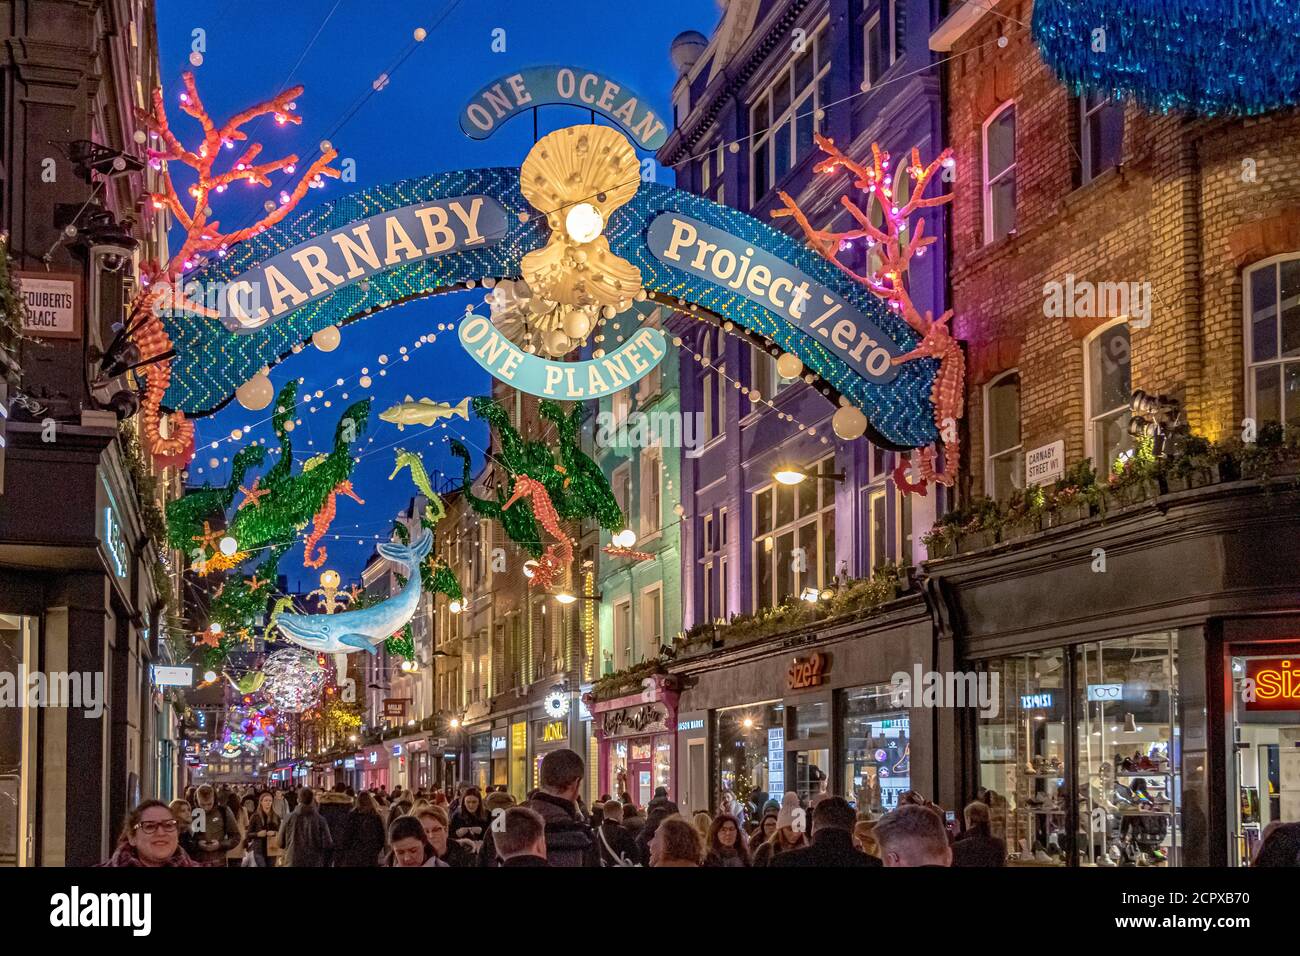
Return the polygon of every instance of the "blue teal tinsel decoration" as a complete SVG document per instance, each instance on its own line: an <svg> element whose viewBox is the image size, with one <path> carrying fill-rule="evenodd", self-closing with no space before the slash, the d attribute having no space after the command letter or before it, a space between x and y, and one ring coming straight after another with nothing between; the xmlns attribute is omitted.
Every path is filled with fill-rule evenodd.
<svg viewBox="0 0 1300 956"><path fill-rule="evenodd" d="M1300 3L1295 0L1034 0L1033 33L1045 61L1076 94L1085 91L1117 97L1132 96L1143 107L1162 112L1177 110L1207 116L1256 114L1300 103ZM1104 35L1104 49L1095 41Z"/></svg>

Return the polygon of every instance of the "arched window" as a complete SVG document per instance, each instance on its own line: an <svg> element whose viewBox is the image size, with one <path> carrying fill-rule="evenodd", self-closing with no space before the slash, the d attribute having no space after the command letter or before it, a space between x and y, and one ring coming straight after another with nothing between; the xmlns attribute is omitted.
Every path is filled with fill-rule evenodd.
<svg viewBox="0 0 1300 956"><path fill-rule="evenodd" d="M1024 487L1024 468L1021 438L1020 379L1018 370L1010 370L996 377L985 385L984 400L985 492L992 498L1003 501L1013 490Z"/></svg>
<svg viewBox="0 0 1300 956"><path fill-rule="evenodd" d="M1260 423L1268 421L1300 423L1300 252L1265 260L1249 268L1243 278L1245 322L1246 384L1246 413Z"/></svg>

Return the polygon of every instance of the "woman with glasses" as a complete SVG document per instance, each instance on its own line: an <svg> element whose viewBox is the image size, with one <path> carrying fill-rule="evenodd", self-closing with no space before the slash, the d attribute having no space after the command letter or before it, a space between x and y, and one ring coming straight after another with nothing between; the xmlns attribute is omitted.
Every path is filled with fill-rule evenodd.
<svg viewBox="0 0 1300 956"><path fill-rule="evenodd" d="M179 846L179 825L169 805L157 800L146 800L129 813L114 853L104 865L109 867L199 867Z"/></svg>
<svg viewBox="0 0 1300 956"><path fill-rule="evenodd" d="M430 804L414 813L421 823L427 838L434 850L436 856L450 867L465 867L469 868L477 866L477 858L460 840L449 839L449 818L444 807Z"/></svg>

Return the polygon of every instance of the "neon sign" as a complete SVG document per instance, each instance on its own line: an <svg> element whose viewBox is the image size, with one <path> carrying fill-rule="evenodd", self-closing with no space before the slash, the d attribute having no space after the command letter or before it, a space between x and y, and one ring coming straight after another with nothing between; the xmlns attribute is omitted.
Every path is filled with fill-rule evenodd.
<svg viewBox="0 0 1300 956"><path fill-rule="evenodd" d="M1247 662L1247 674L1242 687L1242 698L1246 711L1287 711L1300 710L1300 658L1256 659Z"/></svg>

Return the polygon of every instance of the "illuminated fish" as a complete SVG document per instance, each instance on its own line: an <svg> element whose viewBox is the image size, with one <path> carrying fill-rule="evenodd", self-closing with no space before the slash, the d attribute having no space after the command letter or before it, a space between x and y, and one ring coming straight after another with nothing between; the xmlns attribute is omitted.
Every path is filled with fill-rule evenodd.
<svg viewBox="0 0 1300 956"><path fill-rule="evenodd" d="M468 422L469 414L469 397L464 398L458 405L453 406L445 402L434 402L427 397L416 401L408 394L404 402L393 406L380 413L380 419L397 425L400 432L407 425L434 425L438 420L458 415Z"/></svg>

